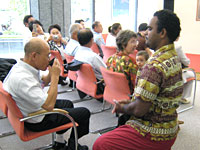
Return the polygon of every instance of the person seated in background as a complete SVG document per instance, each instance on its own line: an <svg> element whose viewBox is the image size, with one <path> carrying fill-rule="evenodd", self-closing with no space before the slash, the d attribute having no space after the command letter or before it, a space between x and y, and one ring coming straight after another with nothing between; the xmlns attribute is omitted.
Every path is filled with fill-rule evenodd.
<svg viewBox="0 0 200 150"><path fill-rule="evenodd" d="M67 64L66 58L65 57L64 50L67 44L67 43L66 39L65 41L61 34L61 27L57 24L53 24L55 25L51 25L48 29L48 31L50 35L48 40L47 40L50 47L50 50L60 51L59 52L61 55L62 59L65 65L66 64Z"/></svg>
<svg viewBox="0 0 200 150"><path fill-rule="evenodd" d="M136 63L139 69L140 69L144 66L146 62L149 58L149 53L148 55L147 51L141 50L143 51L139 51L136 55Z"/></svg>
<svg viewBox="0 0 200 150"><path fill-rule="evenodd" d="M176 14L169 10L161 10L154 13L153 17L150 21L147 38L147 43L149 47L155 51L155 52L142 68L141 72L137 75L136 82L136 86L134 91L134 95L131 101L129 100L114 101L115 103L112 113L120 113L127 114L131 116L126 124L102 135L97 139L93 146L93 150L170 150L176 139L179 131L178 116L176 109L179 107L179 103L183 90L182 71L181 64L178 60L175 48L173 43L179 35L181 30L180 21Z"/></svg>
<svg viewBox="0 0 200 150"><path fill-rule="evenodd" d="M139 51L144 50L148 52L149 56L153 55L152 54L151 50L150 50L148 46L147 48L146 41L147 30L148 28L147 23L141 23L138 28L137 38L138 42L138 44L136 49Z"/></svg>
<svg viewBox="0 0 200 150"><path fill-rule="evenodd" d="M83 28L82 25L75 23L77 24L72 24L70 27L69 31L70 37L70 39L66 47L65 48L64 52L68 55L73 56L75 56L76 52L77 52L78 48L80 45L78 41L78 39L77 35L80 29L81 30Z"/></svg>
<svg viewBox="0 0 200 150"><path fill-rule="evenodd" d="M61 34L61 27L57 24L53 25L52 25L48 28L49 38L47 41L50 47L50 50L60 51L59 52L62 58L63 62L63 64L67 64L67 61L65 57L64 50L67 44L67 41L65 41ZM65 77L60 76L59 79L59 84L63 85L63 86L68 84L69 80ZM64 69L64 73L69 73L67 72L69 71Z"/></svg>
<svg viewBox="0 0 200 150"><path fill-rule="evenodd" d="M136 51L137 41L137 34L130 30L123 30L119 32L116 38L116 41L118 52L110 57L107 61L106 66L107 64L107 69L117 72L124 73L129 83L129 85L131 93L133 93L135 86L135 80L138 68L136 64L136 63L135 59L129 56L129 54L133 53L135 49Z"/></svg>
<svg viewBox="0 0 200 150"><path fill-rule="evenodd" d="M102 36L102 33L103 29L102 25L99 21L95 21L92 25L93 33L94 37L94 41L97 45L99 49L100 55L102 58L103 56L103 52L101 48L102 45L105 45L105 42Z"/></svg>
<svg viewBox="0 0 200 150"><path fill-rule="evenodd" d="M32 34L30 30L29 29L29 24L30 22L35 20L33 16L31 15L26 15L23 20L23 23L25 27L23 31L23 46L25 46L25 45L32 36Z"/></svg>
<svg viewBox="0 0 200 150"><path fill-rule="evenodd" d="M111 26L109 26L108 31L109 33L106 40L106 46L112 46L117 47L116 42L116 37L119 31L122 30L121 24L119 23L115 23Z"/></svg>
<svg viewBox="0 0 200 150"><path fill-rule="evenodd" d="M44 30L43 26L40 21L36 20L32 21L29 23L29 29L32 33L32 37L37 37L42 39L46 41L47 41L49 37L49 33L45 33Z"/></svg>
<svg viewBox="0 0 200 150"><path fill-rule="evenodd" d="M84 29L85 27L84 20L82 19L78 20L75 20L75 23L81 24Z"/></svg>
<svg viewBox="0 0 200 150"><path fill-rule="evenodd" d="M187 69L190 63L190 59L186 56L182 49L182 46L180 45L176 42L175 43L175 47L178 57L178 58L182 65L182 74L184 85L182 97L183 98L179 101L183 104L187 104L191 102L187 99L191 96L192 91L193 87L192 89L194 82L194 80L192 80L188 82L187 81L188 78L192 78L196 76L194 75L193 71Z"/></svg>
<svg viewBox="0 0 200 150"><path fill-rule="evenodd" d="M89 133L89 128L90 112L87 108L81 107L74 108L73 104L71 101L64 99L56 100L57 96L58 86L58 81L60 73L60 65L58 60L56 58L51 68L49 65L50 58L49 60L50 48L46 41L39 38L32 38L25 46L24 50L25 54L23 61L20 60L11 70L6 78L3 83L3 88L10 94L11 94L17 105L25 118L31 113L36 112L43 109L51 112L55 108L59 108L68 111L70 116L78 123L77 129L78 133L78 139L85 135ZM35 132L39 132L54 128L70 122L70 120L62 115L54 114L47 115L27 120L24 124L27 129ZM68 130L61 130L56 133L56 141L53 149L59 150L63 149L70 150L75 150L75 139L73 130L72 130L67 146L63 136L63 134ZM42 87L41 82L47 85L51 82L48 92L45 92ZM49 67L49 73L45 76L40 76L40 70L44 71ZM88 146L81 146L79 143L78 150L88 150Z"/></svg>
<svg viewBox="0 0 200 150"><path fill-rule="evenodd" d="M84 63L90 64L92 67L96 77L98 81L102 80L103 78L101 72L100 67L102 67L106 68L106 64L104 63L102 58L97 54L91 50L91 47L93 43L93 34L91 30L89 29L83 29L78 32L78 40L81 46L79 48L75 55L75 59ZM100 83L99 85L98 83L97 92L98 94L102 94L104 90L104 87L102 83ZM103 101L101 98L100 101ZM79 95L80 97L82 96L80 95ZM84 98L84 95L83 96Z"/></svg>

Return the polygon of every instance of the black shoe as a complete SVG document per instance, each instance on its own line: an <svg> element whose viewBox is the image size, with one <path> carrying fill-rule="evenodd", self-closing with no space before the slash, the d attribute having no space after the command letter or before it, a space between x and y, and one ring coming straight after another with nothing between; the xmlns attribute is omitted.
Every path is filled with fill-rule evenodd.
<svg viewBox="0 0 200 150"><path fill-rule="evenodd" d="M69 139L68 142L68 150L75 150L75 141L72 137L72 139ZM78 150L88 150L89 149L88 146L84 145L82 145L78 144Z"/></svg>
<svg viewBox="0 0 200 150"><path fill-rule="evenodd" d="M78 144L78 150L89 150L88 146L84 145L82 145ZM75 148L68 147L68 149L66 150L75 150Z"/></svg>
<svg viewBox="0 0 200 150"><path fill-rule="evenodd" d="M55 150L67 150L68 148L66 145L66 140L65 143L60 143L55 141L55 145L54 143L53 148Z"/></svg>
<svg viewBox="0 0 200 150"><path fill-rule="evenodd" d="M100 99L95 99L98 101L102 103L103 103L103 98L98 98Z"/></svg>

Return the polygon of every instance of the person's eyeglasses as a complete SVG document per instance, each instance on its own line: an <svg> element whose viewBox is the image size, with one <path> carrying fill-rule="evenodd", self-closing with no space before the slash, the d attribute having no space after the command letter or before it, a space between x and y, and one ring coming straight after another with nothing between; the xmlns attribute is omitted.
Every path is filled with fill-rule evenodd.
<svg viewBox="0 0 200 150"><path fill-rule="evenodd" d="M49 60L51 57L51 53L47 53L49 54L45 56L48 57ZM36 52L37 54L42 55L40 52Z"/></svg>

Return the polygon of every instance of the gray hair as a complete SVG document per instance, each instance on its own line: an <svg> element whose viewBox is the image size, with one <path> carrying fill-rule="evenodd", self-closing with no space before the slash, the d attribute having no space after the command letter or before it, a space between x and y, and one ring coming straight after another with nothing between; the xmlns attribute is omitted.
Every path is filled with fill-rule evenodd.
<svg viewBox="0 0 200 150"><path fill-rule="evenodd" d="M72 24L69 29L69 35L71 38L74 32L78 32L80 29L80 24L76 23L74 24Z"/></svg>
<svg viewBox="0 0 200 150"><path fill-rule="evenodd" d="M132 37L137 38L137 37L136 33L130 30L121 30L117 35L116 39L116 43L119 51L123 51L126 46L127 46L128 42Z"/></svg>

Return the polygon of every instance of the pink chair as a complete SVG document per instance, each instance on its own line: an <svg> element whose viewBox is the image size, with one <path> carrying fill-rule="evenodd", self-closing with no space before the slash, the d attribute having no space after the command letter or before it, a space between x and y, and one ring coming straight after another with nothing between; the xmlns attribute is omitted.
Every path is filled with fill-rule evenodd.
<svg viewBox="0 0 200 150"><path fill-rule="evenodd" d="M131 54L128 55L133 58L135 60L136 60L136 56L138 51L137 50L133 50L135 51Z"/></svg>
<svg viewBox="0 0 200 150"><path fill-rule="evenodd" d="M109 57L116 53L117 52L117 48L115 47L102 45L102 49L104 56L103 57L103 61L106 63Z"/></svg>
<svg viewBox="0 0 200 150"><path fill-rule="evenodd" d="M91 65L87 64L82 64L80 70L77 71L77 75L78 75L76 83L76 88L85 93L88 95L92 96L94 98L98 99L103 98L103 94L98 94L97 96L96 92L97 94L97 85L98 83L96 77L92 68ZM103 102L102 109L92 112L91 113L93 114L101 112L105 110L107 110L111 108L112 107L106 108L105 107L105 102L103 99Z"/></svg>
<svg viewBox="0 0 200 150"><path fill-rule="evenodd" d="M59 52L60 51L57 51L51 50L51 53L52 57L50 58L52 58L56 57L58 60L60 64L61 70L60 76L65 77L69 76L68 75L67 73L64 73L64 69L63 62L62 58Z"/></svg>
<svg viewBox="0 0 200 150"><path fill-rule="evenodd" d="M96 94L97 90L97 80L93 70L91 66L92 65L86 64L82 64L80 68L81 69L77 71L77 77L78 75L76 82L76 88L85 93L93 97L98 99L103 97L103 94L99 94L99 95Z"/></svg>
<svg viewBox="0 0 200 150"><path fill-rule="evenodd" d="M7 111L8 109L6 103L2 97L0 97L0 109L5 115L5 116L1 116L0 118L2 119L7 117L4 117L7 116ZM0 88L3 88L3 84L1 80L0 83Z"/></svg>
<svg viewBox="0 0 200 150"><path fill-rule="evenodd" d="M8 108L6 102L2 96L1 94L0 97L0 109L4 114L6 116L0 116L0 120L1 119L7 118L8 112ZM0 133L0 137L3 137L15 134L15 132L13 131L8 131L10 132L6 132ZM1 81L0 82L0 88L3 88L3 85Z"/></svg>
<svg viewBox="0 0 200 150"><path fill-rule="evenodd" d="M0 95L2 99L6 102L8 109L8 114L7 112L8 119L10 123L14 129L16 133L22 141L29 141L38 137L48 134L52 133L52 144L54 144L54 132L69 128L73 127L74 129L75 134L76 150L77 148L78 142L77 135L77 131L76 127L78 124L74 122L73 118L69 115L67 111L59 109L55 109L51 112L48 112L44 110L36 112L31 114L27 117L24 118L21 112L15 102L12 98L10 94L8 93L1 87L0 90ZM52 114L53 113L57 113L65 116L69 118L71 122L61 126L48 130L40 132L33 132L25 128L24 123L26 120L40 116L48 114ZM48 148L52 147L52 145L50 145L46 148Z"/></svg>
<svg viewBox="0 0 200 150"><path fill-rule="evenodd" d="M106 41L108 34L102 34L102 36L106 44Z"/></svg>
<svg viewBox="0 0 200 150"><path fill-rule="evenodd" d="M93 49L91 50L97 54L99 54L99 52L100 54L99 49L96 43L94 41L91 48L91 49Z"/></svg>
<svg viewBox="0 0 200 150"><path fill-rule="evenodd" d="M69 63L73 61L74 57L74 56L67 55L65 52L64 54L67 61L67 63Z"/></svg>
<svg viewBox="0 0 200 150"><path fill-rule="evenodd" d="M102 73L105 84L105 87L103 96L106 101L111 104L114 104L113 100L123 100L125 99L130 100L130 95L131 95L129 86L128 81L123 73L114 72L106 69L107 68L101 67L101 73Z"/></svg>

